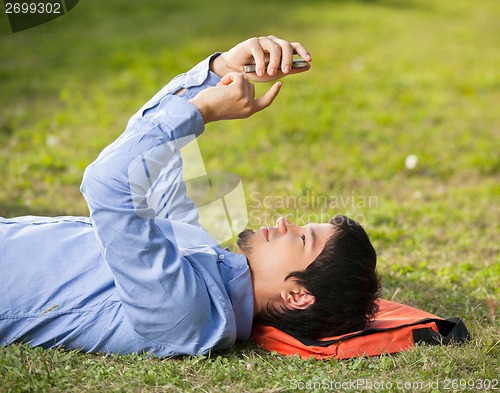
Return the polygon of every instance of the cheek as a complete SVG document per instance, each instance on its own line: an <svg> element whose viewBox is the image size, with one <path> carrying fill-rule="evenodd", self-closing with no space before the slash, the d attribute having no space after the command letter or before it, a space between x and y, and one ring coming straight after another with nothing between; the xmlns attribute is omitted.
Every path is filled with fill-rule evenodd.
<svg viewBox="0 0 500 393"><path fill-rule="evenodd" d="M286 275L292 271L300 270L301 261L303 260L303 253L296 247L289 246L290 247L281 248L278 252L274 253L273 263L274 263L276 268L285 275Z"/></svg>
<svg viewBox="0 0 500 393"><path fill-rule="evenodd" d="M270 243L255 241L252 245L252 257L255 268L257 268L267 275L273 275L277 279L283 279L290 272L298 270L303 270L304 254L303 249L292 239L283 238Z"/></svg>

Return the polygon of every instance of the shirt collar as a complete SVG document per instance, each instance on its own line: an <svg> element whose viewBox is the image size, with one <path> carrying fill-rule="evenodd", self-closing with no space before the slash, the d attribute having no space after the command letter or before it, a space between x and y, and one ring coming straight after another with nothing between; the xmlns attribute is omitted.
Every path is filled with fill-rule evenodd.
<svg viewBox="0 0 500 393"><path fill-rule="evenodd" d="M217 248L216 251L218 254L219 270L224 281L224 285L228 291L235 317L237 332L237 339L243 341L249 340L253 319L253 311L254 307L253 290L250 272L246 257L241 254L236 254L221 248Z"/></svg>

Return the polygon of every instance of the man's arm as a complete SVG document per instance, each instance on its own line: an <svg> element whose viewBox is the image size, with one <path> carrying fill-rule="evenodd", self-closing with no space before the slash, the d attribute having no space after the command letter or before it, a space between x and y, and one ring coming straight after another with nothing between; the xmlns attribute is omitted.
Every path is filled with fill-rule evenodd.
<svg viewBox="0 0 500 393"><path fill-rule="evenodd" d="M175 94L179 89L192 87L181 82L170 86L166 92L156 96L132 118L124 134L104 150L95 162L88 167L85 173L81 189L88 204L95 232L103 255L115 278L116 287L126 312L136 332L148 340L165 345L174 343L197 342L193 353L205 350L217 344L207 332L225 323L228 306L217 309L211 301L212 297L223 298L222 294L217 294L210 276L204 275L180 254L167 211L165 227L159 228L155 220L156 212L148 203L148 191L162 173L180 173L179 149L189 139L202 133L206 122L223 119L247 117L270 104L279 91L279 84L275 84L262 98L254 100L253 87L242 74L234 72L223 77L216 87L207 86L205 81L201 81L198 87L199 92L189 101ZM256 58L249 54L248 45L243 45L229 55L223 54L210 64L215 73L220 72L222 63L238 69L240 62L249 62ZM262 54L267 50L261 46Z"/></svg>

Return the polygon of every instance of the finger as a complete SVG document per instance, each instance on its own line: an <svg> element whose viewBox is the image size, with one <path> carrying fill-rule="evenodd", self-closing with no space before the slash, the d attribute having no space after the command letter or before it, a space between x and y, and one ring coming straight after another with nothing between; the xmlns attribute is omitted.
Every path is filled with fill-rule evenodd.
<svg viewBox="0 0 500 393"><path fill-rule="evenodd" d="M275 36L271 35L271 36L267 37L280 46L281 52L280 66L283 73L286 74L291 70L293 59L294 49L292 45L287 41L279 38Z"/></svg>
<svg viewBox="0 0 500 393"><path fill-rule="evenodd" d="M255 100L254 103L253 113L255 113L264 109L270 105L274 100L278 94L280 90L282 85L281 82L276 82L263 96Z"/></svg>
<svg viewBox="0 0 500 393"><path fill-rule="evenodd" d="M261 46L268 54L269 58L267 68L267 72L270 76L274 75L280 66L282 53L281 46L272 39L268 37L262 37L258 40Z"/></svg>
<svg viewBox="0 0 500 393"><path fill-rule="evenodd" d="M239 79L241 79L242 75L238 73L234 72L230 72L222 77L220 81L217 85L221 85L228 86L234 82Z"/></svg>
<svg viewBox="0 0 500 393"><path fill-rule="evenodd" d="M259 42L259 38L253 38L245 41L249 48L249 52L254 59L256 67L256 74L259 76L263 76L265 72L266 67L265 60L265 55L264 51Z"/></svg>
<svg viewBox="0 0 500 393"><path fill-rule="evenodd" d="M239 73L231 73L232 82L236 87L240 88L244 88L245 83L249 83L247 77Z"/></svg>
<svg viewBox="0 0 500 393"><path fill-rule="evenodd" d="M295 68L291 68L288 73L278 72L277 77L281 78L282 77L289 75L293 75L305 72L311 69L310 63L307 63L307 66Z"/></svg>
<svg viewBox="0 0 500 393"><path fill-rule="evenodd" d="M219 85L227 86L233 82L233 78L231 74L227 74L223 76L218 84Z"/></svg>
<svg viewBox="0 0 500 393"><path fill-rule="evenodd" d="M312 62L312 58L310 54L307 50L302 44L298 42L293 42L295 43L291 43L291 45L293 48L295 53L299 55L301 58L308 62Z"/></svg>
<svg viewBox="0 0 500 393"><path fill-rule="evenodd" d="M254 84L249 81L246 77L242 77L242 83L235 84L235 87L239 90L240 94L240 98L244 99L243 100L242 102L247 102L244 105L248 106L248 111L252 111L255 94L255 88Z"/></svg>
<svg viewBox="0 0 500 393"><path fill-rule="evenodd" d="M238 73L232 74L233 81L228 87L232 93L231 93L233 97L241 98L246 97L246 102L252 102L255 95L250 95L254 90L250 90L255 86L243 75Z"/></svg>

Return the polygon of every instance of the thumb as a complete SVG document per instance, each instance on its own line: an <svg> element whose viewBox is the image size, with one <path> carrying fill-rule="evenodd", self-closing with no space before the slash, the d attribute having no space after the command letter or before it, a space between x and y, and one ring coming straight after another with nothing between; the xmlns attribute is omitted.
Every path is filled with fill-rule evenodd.
<svg viewBox="0 0 500 393"><path fill-rule="evenodd" d="M263 96L259 98L254 101L254 113L264 109L270 105L274 100L278 94L282 86L282 82L276 82Z"/></svg>

